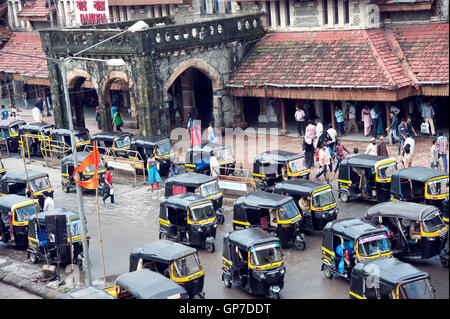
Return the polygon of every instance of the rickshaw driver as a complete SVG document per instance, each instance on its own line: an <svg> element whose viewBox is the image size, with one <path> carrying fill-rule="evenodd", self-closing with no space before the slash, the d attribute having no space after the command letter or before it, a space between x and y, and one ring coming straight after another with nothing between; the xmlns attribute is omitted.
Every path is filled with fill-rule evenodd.
<svg viewBox="0 0 450 319"><path fill-rule="evenodd" d="M307 213L311 212L310 204L309 203L306 196L301 196L301 197L298 203L303 215Z"/></svg>
<svg viewBox="0 0 450 319"><path fill-rule="evenodd" d="M414 241L414 243L417 243L421 238L420 228L420 224L413 220L411 220L410 224L410 228L409 232L410 236L410 239Z"/></svg>
<svg viewBox="0 0 450 319"><path fill-rule="evenodd" d="M276 228L277 226L276 209L272 209L270 212L269 217L270 215L270 226Z"/></svg>

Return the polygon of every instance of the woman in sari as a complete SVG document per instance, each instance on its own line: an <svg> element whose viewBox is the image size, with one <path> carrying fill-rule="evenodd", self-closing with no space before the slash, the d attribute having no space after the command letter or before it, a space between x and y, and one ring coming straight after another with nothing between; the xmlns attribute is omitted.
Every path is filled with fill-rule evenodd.
<svg viewBox="0 0 450 319"><path fill-rule="evenodd" d="M362 121L364 122L364 135L367 136L371 133L371 129L372 121L370 114L370 109L368 105L369 104L365 104L361 114Z"/></svg>

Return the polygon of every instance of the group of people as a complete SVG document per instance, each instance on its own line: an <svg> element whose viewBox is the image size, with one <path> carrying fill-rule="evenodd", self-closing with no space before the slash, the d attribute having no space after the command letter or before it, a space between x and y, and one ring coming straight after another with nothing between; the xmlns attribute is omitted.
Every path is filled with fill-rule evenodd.
<svg viewBox="0 0 450 319"><path fill-rule="evenodd" d="M17 106L13 103L11 106L11 109L9 113L7 109L6 109L4 105L1 105L0 116L1 116L1 120L14 119L21 120L21 118L18 114L18 112L21 112L15 107Z"/></svg>

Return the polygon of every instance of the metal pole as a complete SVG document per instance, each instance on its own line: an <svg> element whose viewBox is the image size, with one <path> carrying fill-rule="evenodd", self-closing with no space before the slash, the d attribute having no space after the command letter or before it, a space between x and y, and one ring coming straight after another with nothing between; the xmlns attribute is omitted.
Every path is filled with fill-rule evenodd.
<svg viewBox="0 0 450 319"><path fill-rule="evenodd" d="M78 207L80 217L82 237L82 244L84 257L83 262L83 267L85 271L86 286L92 286L92 283L90 269L90 261L89 257L88 244L86 234L87 232L86 221L84 213L83 197L82 196L81 187L76 183L76 191L77 195ZM69 124L71 143L73 155L74 165L75 167L78 166L78 161L73 122L71 106L67 82L66 68L65 64L66 60L61 56L59 65L60 65L65 98L67 115ZM80 179L79 173L77 171L76 175L78 180Z"/></svg>

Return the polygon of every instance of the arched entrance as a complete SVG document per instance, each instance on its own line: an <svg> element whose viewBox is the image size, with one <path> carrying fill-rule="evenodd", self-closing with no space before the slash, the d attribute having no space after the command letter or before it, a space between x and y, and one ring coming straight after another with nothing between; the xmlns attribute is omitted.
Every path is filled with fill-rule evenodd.
<svg viewBox="0 0 450 319"><path fill-rule="evenodd" d="M75 127L86 127L85 122L86 119L95 120L96 111L99 101L97 92L98 88L97 84L87 72L83 70L75 69L68 72L67 77L69 93L72 110L73 123Z"/></svg>
<svg viewBox="0 0 450 319"><path fill-rule="evenodd" d="M220 74L204 61L196 58L181 63L169 78L164 87L165 91L171 94L173 98L173 103L169 103L172 127L180 126L185 127L189 112L193 114L194 119L201 120L201 124L203 128L207 127L210 121L216 122L216 126L221 125L220 120L221 101L214 95L214 91L223 90L223 82Z"/></svg>

